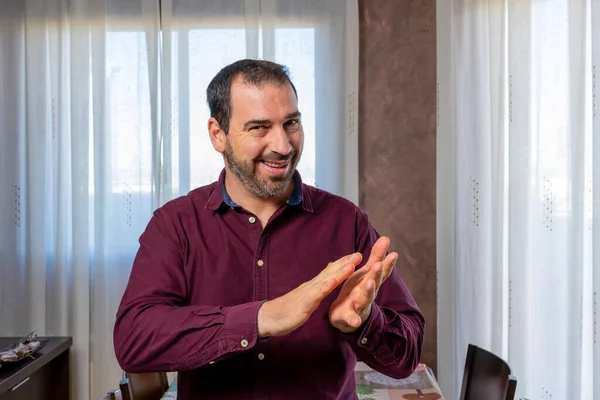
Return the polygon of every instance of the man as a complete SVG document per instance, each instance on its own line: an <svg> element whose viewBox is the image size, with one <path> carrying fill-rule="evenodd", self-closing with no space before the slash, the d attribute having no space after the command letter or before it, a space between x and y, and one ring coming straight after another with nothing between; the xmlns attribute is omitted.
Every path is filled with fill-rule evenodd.
<svg viewBox="0 0 600 400"><path fill-rule="evenodd" d="M222 69L208 86L207 94L211 115L207 127L213 147L224 156L225 167L217 183L199 188L157 209L140 239L140 247L117 316L114 332L115 353L122 368L130 372L178 371L178 399L272 399L357 399L353 372L357 357L378 371L396 378L410 376L420 358L425 320L394 266L399 254L388 253L389 239L379 236L362 211L345 199L303 184L296 168L302 152L304 137L296 92L285 67L267 61L241 60Z"/></svg>

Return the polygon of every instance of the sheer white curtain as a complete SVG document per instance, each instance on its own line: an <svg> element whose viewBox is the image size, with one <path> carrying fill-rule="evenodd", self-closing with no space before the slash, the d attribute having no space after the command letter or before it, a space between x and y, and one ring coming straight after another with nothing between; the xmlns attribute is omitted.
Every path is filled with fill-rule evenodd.
<svg viewBox="0 0 600 400"><path fill-rule="evenodd" d="M493 2L481 0L438 1L438 76L439 84L438 168L439 378L449 399L458 398L467 344L476 343L507 359L518 380L517 397L536 399L600 399L600 362L596 321L600 268L596 249L600 239L597 201L599 184L598 127L594 79L600 39L593 22L600 23L596 0L509 0Z"/></svg>
<svg viewBox="0 0 600 400"><path fill-rule="evenodd" d="M315 0L248 0L220 1L162 0L163 79L161 87L163 91L161 114L165 154L170 154L173 162L165 171L172 185L166 192L183 193L192 188L215 179L222 166L221 158L212 148L206 132L206 122L209 116L205 101L205 89L213 75L226 64L245 57L273 60L288 66L299 95L299 104L306 136L304 154L298 168L307 182L344 196L357 203L358 199L357 87L358 83L358 10L356 1L348 0L319 1Z"/></svg>
<svg viewBox="0 0 600 400"><path fill-rule="evenodd" d="M306 133L305 152L299 168L305 181L357 201L357 156L358 19L357 2L348 0L317 1L233 0L228 1L154 0L25 0L0 3L0 186L0 294L0 335L21 335L35 329L43 335L73 335L73 399L95 399L117 385L121 373L113 355L112 330L116 309L127 280L139 237L151 215L152 210L172 198L217 179L223 161L212 149L205 130L208 114L204 92L211 77L226 64L240 58L265 58L288 64L297 87Z"/></svg>

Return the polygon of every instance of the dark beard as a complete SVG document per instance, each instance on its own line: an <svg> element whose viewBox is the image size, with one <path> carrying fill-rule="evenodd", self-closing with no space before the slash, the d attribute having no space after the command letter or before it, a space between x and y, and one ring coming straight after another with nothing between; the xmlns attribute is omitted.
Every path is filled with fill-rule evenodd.
<svg viewBox="0 0 600 400"><path fill-rule="evenodd" d="M233 150L228 142L224 153L231 171L240 181L250 193L260 198L280 197L286 192L293 178L294 171L298 161L296 158L296 153L293 149L291 156L285 157L278 155L264 159L267 161L280 161L289 159L292 167L287 175L280 177L275 177L266 182L260 178L256 171L254 163L245 163L237 159L233 153Z"/></svg>

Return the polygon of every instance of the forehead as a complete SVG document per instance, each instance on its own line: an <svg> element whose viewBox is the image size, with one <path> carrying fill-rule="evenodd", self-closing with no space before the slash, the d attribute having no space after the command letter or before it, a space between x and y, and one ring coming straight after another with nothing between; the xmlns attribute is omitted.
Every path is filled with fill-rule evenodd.
<svg viewBox="0 0 600 400"><path fill-rule="evenodd" d="M266 82L258 86L251 84L247 84L239 77L232 82L231 93L232 119L240 120L259 119L273 119L282 118L286 115L298 111L297 100L293 90L289 83L282 84Z"/></svg>

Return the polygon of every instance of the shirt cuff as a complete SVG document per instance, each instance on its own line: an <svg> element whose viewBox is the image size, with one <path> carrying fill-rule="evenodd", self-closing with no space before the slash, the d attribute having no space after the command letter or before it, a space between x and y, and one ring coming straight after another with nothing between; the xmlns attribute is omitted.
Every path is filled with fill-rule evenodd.
<svg viewBox="0 0 600 400"><path fill-rule="evenodd" d="M258 335L257 326L258 312L264 301L258 301L247 303L231 307L225 316L224 323L224 339L226 343L227 350L230 352L236 352L248 350L255 346Z"/></svg>

